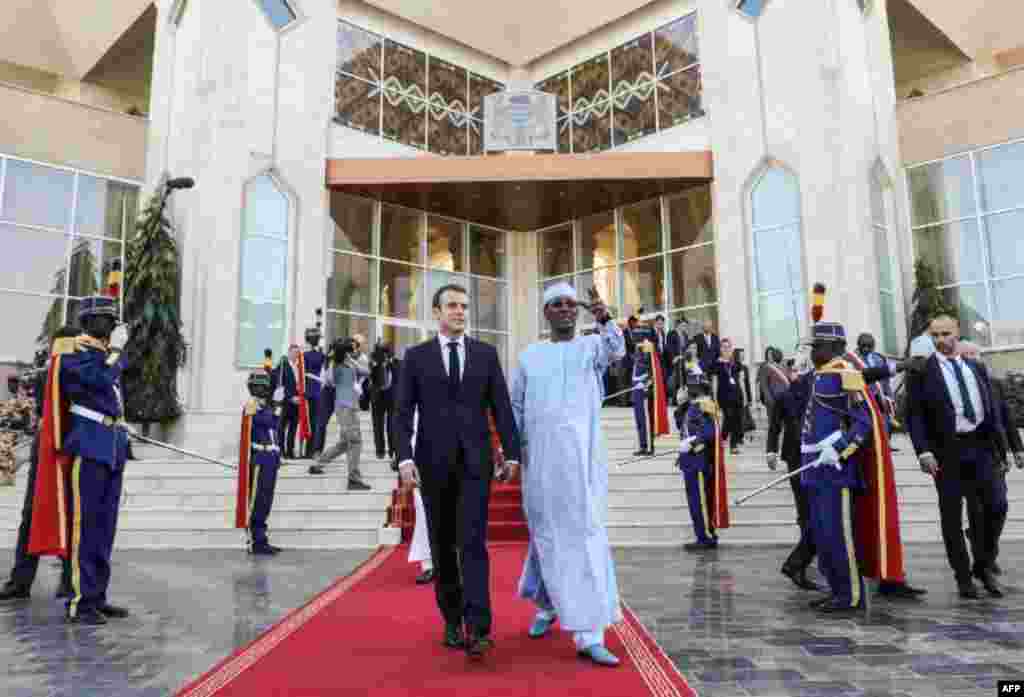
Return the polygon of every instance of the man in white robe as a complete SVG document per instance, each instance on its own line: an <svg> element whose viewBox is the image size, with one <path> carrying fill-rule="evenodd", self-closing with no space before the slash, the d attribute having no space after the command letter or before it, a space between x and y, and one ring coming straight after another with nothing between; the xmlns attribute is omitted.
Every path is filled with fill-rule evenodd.
<svg viewBox="0 0 1024 697"><path fill-rule="evenodd" d="M558 283L544 291L544 313L551 330L551 341L532 344L521 353L512 381L511 400L526 455L523 471L523 499L530 535L529 549L519 586L519 596L533 600L539 609L529 633L534 639L546 635L557 618L562 629L573 632L578 655L600 665L615 666L620 661L604 647L604 631L622 617L612 557L606 527L608 484L608 462L600 424L603 396L603 376L609 365L625 356L625 340L600 298L591 290L589 308L600 326L599 335L575 336L578 306L575 290L566 283Z"/></svg>

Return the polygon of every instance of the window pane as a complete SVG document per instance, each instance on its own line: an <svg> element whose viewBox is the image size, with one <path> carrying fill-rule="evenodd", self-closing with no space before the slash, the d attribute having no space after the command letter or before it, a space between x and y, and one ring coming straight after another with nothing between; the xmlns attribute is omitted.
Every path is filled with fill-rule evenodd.
<svg viewBox="0 0 1024 697"><path fill-rule="evenodd" d="M261 6L275 28L281 29L295 19L296 15L284 0L259 0Z"/></svg>
<svg viewBox="0 0 1024 697"><path fill-rule="evenodd" d="M571 70L571 110L575 112L586 111L595 104L605 102L610 99L609 86L609 66L607 54L602 54L575 66Z"/></svg>
<svg viewBox="0 0 1024 697"><path fill-rule="evenodd" d="M611 147L611 101L603 101L590 104L575 113L570 117L572 121L571 135L572 143L572 149L574 153L586 153L603 151Z"/></svg>
<svg viewBox="0 0 1024 697"><path fill-rule="evenodd" d="M536 85L536 89L543 92L556 95L558 106L558 118L562 118L569 112L569 73L567 71L551 77Z"/></svg>
<svg viewBox="0 0 1024 697"><path fill-rule="evenodd" d="M356 334L361 334L371 347L376 341L375 327L377 322L374 318L351 315L329 311L326 316L326 333L328 344L337 339L351 338Z"/></svg>
<svg viewBox="0 0 1024 697"><path fill-rule="evenodd" d="M68 238L66 234L49 231L22 228L0 224L0 247L5 251L0 256L0 287L39 292L63 293L66 286L66 266L68 250Z"/></svg>
<svg viewBox="0 0 1024 697"><path fill-rule="evenodd" d="M121 262L122 246L120 242L82 238L75 238L72 249L69 279L69 296L84 297L104 292L108 284L108 275L113 269L113 264Z"/></svg>
<svg viewBox="0 0 1024 697"><path fill-rule="evenodd" d="M882 337L881 347L882 351L889 355L900 355L898 343L897 320L894 294L887 292L880 293L880 307L881 315Z"/></svg>
<svg viewBox="0 0 1024 697"><path fill-rule="evenodd" d="M988 313L988 301L987 292L984 285L977 285L960 286L944 289L942 293L946 302L958 307L959 311L960 330L963 337L985 346L991 345L991 340Z"/></svg>
<svg viewBox="0 0 1024 697"><path fill-rule="evenodd" d="M983 224L986 230L989 249L989 254L992 275L996 277L1015 274L1024 272L1024 210L985 217Z"/></svg>
<svg viewBox="0 0 1024 697"><path fill-rule="evenodd" d="M242 242L242 297L254 301L284 303L285 299L287 264L287 242L281 240L261 237L245 237ZM76 295L85 295L80 293L72 293Z"/></svg>
<svg viewBox="0 0 1024 697"><path fill-rule="evenodd" d="M573 237L571 225L565 225L543 231L538 234L539 248L539 260L540 276L544 278L572 272L573 268Z"/></svg>
<svg viewBox="0 0 1024 697"><path fill-rule="evenodd" d="M331 309L341 309L368 313L373 311L371 297L375 281L375 262L365 258L347 254L334 253L333 258L333 271L327 280L327 306Z"/></svg>
<svg viewBox="0 0 1024 697"><path fill-rule="evenodd" d="M31 366L37 349L48 346L50 338L63 323L63 298L55 298L25 295L0 291L0 316L5 317L5 323L3 347L0 352L5 367L19 363L26 367Z"/></svg>
<svg viewBox="0 0 1024 697"><path fill-rule="evenodd" d="M77 234L107 237L113 239L122 239L123 220L131 230L137 216L137 187L80 174L75 217L75 230Z"/></svg>
<svg viewBox="0 0 1024 697"><path fill-rule="evenodd" d="M349 196L331 191L330 200L331 216L334 224L333 247L337 249L371 254L373 250L372 234L374 221L375 203L371 200Z"/></svg>
<svg viewBox="0 0 1024 697"><path fill-rule="evenodd" d="M698 38L696 27L696 20L697 14L695 12L670 23L660 28L655 31L655 50L659 76L668 75L699 61Z"/></svg>
<svg viewBox="0 0 1024 697"><path fill-rule="evenodd" d="M697 65L659 80L656 87L658 94L658 118L661 131L705 115L702 100L702 79L701 66Z"/></svg>
<svg viewBox="0 0 1024 697"><path fill-rule="evenodd" d="M399 91L385 90L383 100L382 135L386 138L419 149L424 149L426 145L426 126L427 102L412 98L406 94Z"/></svg>
<svg viewBox="0 0 1024 697"><path fill-rule="evenodd" d="M623 264L623 315L627 317L631 314L638 314L641 306L646 313L664 309L666 297L664 278L663 257L659 256L639 261Z"/></svg>
<svg viewBox="0 0 1024 697"><path fill-rule="evenodd" d="M615 242L615 232L614 215L611 210L584 218L578 222L580 247L579 254L580 269L586 269L605 266L616 263Z"/></svg>
<svg viewBox="0 0 1024 697"><path fill-rule="evenodd" d="M758 300L758 320L762 347L773 346L779 347L784 353L789 354L793 352L799 340L799 323L798 319L801 308L798 295L787 293L777 293L769 295L759 295Z"/></svg>
<svg viewBox="0 0 1024 697"><path fill-rule="evenodd" d="M474 274L501 278L505 278L505 233L498 230L471 225L469 229L470 241L470 271Z"/></svg>
<svg viewBox="0 0 1024 697"><path fill-rule="evenodd" d="M21 161L8 159L1 211L4 220L67 230L70 221L73 194L74 175L70 172Z"/></svg>
<svg viewBox="0 0 1024 697"><path fill-rule="evenodd" d="M428 132L428 148L430 152L444 156L464 156L468 153L467 136L467 119L464 112L448 111L438 111L432 108L427 120Z"/></svg>
<svg viewBox="0 0 1024 697"><path fill-rule="evenodd" d="M686 333L688 337L693 337L702 331L704 320L712 320L712 331L718 333L718 305L713 305L699 308L683 310L673 310L668 317L668 325L681 333Z"/></svg>
<svg viewBox="0 0 1024 697"><path fill-rule="evenodd" d="M1016 143L979 152L976 159L980 181L980 186L984 210L992 211L1024 206L1024 143Z"/></svg>
<svg viewBox="0 0 1024 697"><path fill-rule="evenodd" d="M380 327L380 331L383 343L390 346L394 352L395 357L399 360L403 360L407 349L421 342L423 334L421 330L417 327L411 327L382 323Z"/></svg>
<svg viewBox="0 0 1024 697"><path fill-rule="evenodd" d="M427 221L428 266L445 270L459 272L464 271L463 256L463 224L457 221L442 218L435 216L428 216Z"/></svg>
<svg viewBox="0 0 1024 697"><path fill-rule="evenodd" d="M469 73L469 91L470 95L469 112L476 119L483 119L483 100L484 96L503 90L504 86L503 84L474 73Z"/></svg>
<svg viewBox="0 0 1024 697"><path fill-rule="evenodd" d="M466 69L430 55L428 67L429 103L440 110L446 109L458 112L466 112L468 108L468 73Z"/></svg>
<svg viewBox="0 0 1024 697"><path fill-rule="evenodd" d="M335 79L335 121L341 125L377 136L380 132L381 122L381 92L378 85L338 73Z"/></svg>
<svg viewBox="0 0 1024 697"><path fill-rule="evenodd" d="M585 302L589 302L588 288L595 288L609 309L616 310L618 306L618 301L616 292L618 271L617 266L609 266L577 275L577 279L575 285L578 297ZM581 321L589 323L595 321L593 316L588 310L581 310L580 317Z"/></svg>
<svg viewBox="0 0 1024 697"><path fill-rule="evenodd" d="M507 371L507 335L483 331L478 331L473 333L474 338L484 342L490 344L496 348L503 369Z"/></svg>
<svg viewBox="0 0 1024 697"><path fill-rule="evenodd" d="M799 230L798 226L754 231L754 245L757 288L760 292L786 291L795 292L802 288L802 281Z"/></svg>
<svg viewBox="0 0 1024 697"><path fill-rule="evenodd" d="M799 220L801 216L800 211L799 191L796 180L793 176L781 167L772 167L765 172L752 191L751 199L753 228L761 228L789 224Z"/></svg>
<svg viewBox="0 0 1024 697"><path fill-rule="evenodd" d="M258 366L262 364L265 349L270 348L276 357L284 354L286 347L285 325L286 309L284 304L255 302L242 298L240 302L238 362L242 366Z"/></svg>
<svg viewBox="0 0 1024 697"><path fill-rule="evenodd" d="M876 225L873 228L875 240L875 251L878 265L879 277L879 288L885 290L894 290L893 277L893 256L890 250L888 240L888 230L884 227Z"/></svg>
<svg viewBox="0 0 1024 697"><path fill-rule="evenodd" d="M338 69L361 78L375 82L380 82L381 38L377 35L343 22L339 22L337 37L337 51Z"/></svg>
<svg viewBox="0 0 1024 697"><path fill-rule="evenodd" d="M714 245L706 245L674 253L669 256L672 284L672 307L684 307L717 302L717 290Z"/></svg>
<svg viewBox="0 0 1024 697"><path fill-rule="evenodd" d="M400 264L382 261L380 275L380 314L403 319L415 320L420 319L419 306L423 296L423 271L419 268Z"/></svg>
<svg viewBox="0 0 1024 697"><path fill-rule="evenodd" d="M408 209L384 205L382 209L381 226L381 257L421 264L422 213Z"/></svg>
<svg viewBox="0 0 1024 697"><path fill-rule="evenodd" d="M689 246L713 240L713 229L710 185L700 185L680 195L667 199L669 228L670 232L670 249Z"/></svg>
<svg viewBox="0 0 1024 697"><path fill-rule="evenodd" d="M992 285L994 318L992 324L993 339L995 345L1017 345L1024 344L1024 293L1024 277L1010 280L994 282Z"/></svg>
<svg viewBox="0 0 1024 697"><path fill-rule="evenodd" d="M913 225L920 225L969 216L975 214L975 204L970 162L969 157L963 156L910 169L908 175L911 197Z"/></svg>
<svg viewBox="0 0 1024 697"><path fill-rule="evenodd" d="M277 188L270 176L260 176L250 182L246 187L246 199L244 215L244 229L246 235L258 235L288 240L288 198Z"/></svg>
<svg viewBox="0 0 1024 697"><path fill-rule="evenodd" d="M471 315L471 322L474 328L489 330L508 330L506 284L502 282L473 278L470 295Z"/></svg>
<svg viewBox="0 0 1024 697"><path fill-rule="evenodd" d="M628 259L645 256L662 251L660 199L654 199L632 206L622 208L623 232L623 240L622 259Z"/></svg>
<svg viewBox="0 0 1024 697"><path fill-rule="evenodd" d="M925 261L936 271L939 284L946 284L983 279L982 252L975 220L958 222L913 230L913 234L916 259Z"/></svg>
<svg viewBox="0 0 1024 697"><path fill-rule="evenodd" d="M411 98L426 99L426 54L422 51L405 46L389 39L385 39L384 46L384 76L385 86L400 93L404 93Z"/></svg>

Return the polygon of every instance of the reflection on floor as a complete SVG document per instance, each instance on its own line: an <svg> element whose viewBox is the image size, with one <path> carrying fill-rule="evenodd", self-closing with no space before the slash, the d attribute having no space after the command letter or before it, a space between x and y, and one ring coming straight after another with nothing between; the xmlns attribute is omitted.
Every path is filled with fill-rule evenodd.
<svg viewBox="0 0 1024 697"><path fill-rule="evenodd" d="M929 589L925 602L874 600L868 613L824 620L806 605L816 595L798 590L777 572L786 548L731 548L726 544L715 552L693 555L676 548L617 550L618 572L623 598L652 631L701 697L744 695L801 697L991 695L997 679L1024 676L1024 594L1016 588L1012 561L1024 550L1024 543L1004 543L1001 555L1008 594L1001 600L960 601L941 544L913 545L906 550L912 583ZM30 602L0 606L0 665L9 666L0 687L3 696L165 696L259 633L367 557L367 552L289 551L274 559L254 559L232 550L192 552L125 551L116 553L111 600L132 608L133 617L98 628L68 627L61 622L62 606L52 599L59 570L45 561ZM424 587L424 612L435 612L431 590ZM0 561L9 563L11 550L0 550Z"/></svg>

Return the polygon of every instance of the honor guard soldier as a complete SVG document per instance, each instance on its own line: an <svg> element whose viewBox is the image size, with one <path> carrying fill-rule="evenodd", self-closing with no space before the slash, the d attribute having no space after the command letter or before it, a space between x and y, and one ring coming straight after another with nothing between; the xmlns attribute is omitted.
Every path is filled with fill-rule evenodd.
<svg viewBox="0 0 1024 697"><path fill-rule="evenodd" d="M812 328L811 357L814 368L808 405L804 417L801 441L802 464L812 466L801 473L809 504L813 538L818 555L820 569L827 579L831 590L831 596L814 605L824 612L845 611L864 607L865 589L857 558L853 523L854 493L864 490L863 478L858 466L851 458L866 440L872 437L873 426L866 399L864 377L841 358L846 349L846 333L840 323L817 321Z"/></svg>
<svg viewBox="0 0 1024 697"><path fill-rule="evenodd" d="M248 552L255 555L276 555L281 549L269 544L267 534L267 519L272 507L281 455L280 447L277 442L278 418L270 400L273 391L271 377L263 371L250 373L247 384L251 397L246 403L242 414L236 506L236 528L245 528L248 533Z"/></svg>
<svg viewBox="0 0 1024 697"><path fill-rule="evenodd" d="M305 398L308 406L310 438L305 445L305 457L311 459L323 448L323 436L326 423L321 424L320 401L323 382L322 372L325 364L325 356L319 345L322 337L319 320L316 326L307 329L305 333L305 340L309 348L303 354L303 362L305 374Z"/></svg>
<svg viewBox="0 0 1024 697"><path fill-rule="evenodd" d="M632 387L631 398L640 447L633 456L645 456L654 454L654 435L651 426L651 412L650 405L654 380L654 347L649 329L645 327L637 327L632 333L635 344L632 364Z"/></svg>
<svg viewBox="0 0 1024 697"><path fill-rule="evenodd" d="M70 498L72 596L67 604L67 618L69 622L95 625L107 623L107 618L120 618L129 615L125 609L109 604L107 594L111 570L110 560L114 542L122 485L123 468L127 457L128 432L122 420L123 402L120 390L120 378L124 365L122 350L127 340L125 325L118 325L118 313L114 298L93 296L82 299L78 320L85 333L77 338L75 352L61 358L57 389L61 398L69 402L70 426L60 448L71 460L68 494Z"/></svg>
<svg viewBox="0 0 1024 697"><path fill-rule="evenodd" d="M697 365L693 364L687 368L686 381L688 401L679 421L681 443L677 465L683 474L688 505L697 541L683 546L688 552L716 548L718 544L717 529L729 527L729 521L724 448L721 437L717 406L710 396L710 384Z"/></svg>

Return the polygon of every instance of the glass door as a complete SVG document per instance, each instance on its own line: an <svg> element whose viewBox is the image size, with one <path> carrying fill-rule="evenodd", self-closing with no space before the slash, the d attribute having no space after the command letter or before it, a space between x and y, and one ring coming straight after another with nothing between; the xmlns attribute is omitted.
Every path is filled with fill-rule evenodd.
<svg viewBox="0 0 1024 697"><path fill-rule="evenodd" d="M395 357L402 360L407 349L412 346L427 339L427 331L423 323L409 320L403 320L387 318L380 318L378 338L382 343L390 345L394 352Z"/></svg>

